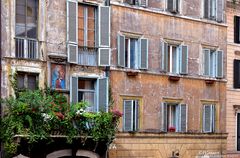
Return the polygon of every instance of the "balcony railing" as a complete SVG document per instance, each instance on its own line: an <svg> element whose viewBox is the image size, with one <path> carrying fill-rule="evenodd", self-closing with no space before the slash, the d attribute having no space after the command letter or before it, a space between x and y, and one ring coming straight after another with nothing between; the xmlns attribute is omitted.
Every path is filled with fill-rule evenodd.
<svg viewBox="0 0 240 158"><path fill-rule="evenodd" d="M97 48L91 48L83 47L79 47L78 52L78 64L81 65L93 66L97 66Z"/></svg>
<svg viewBox="0 0 240 158"><path fill-rule="evenodd" d="M20 58L37 59L38 57L38 43L36 39L32 39L26 38L16 37L15 40L15 56L16 58Z"/></svg>

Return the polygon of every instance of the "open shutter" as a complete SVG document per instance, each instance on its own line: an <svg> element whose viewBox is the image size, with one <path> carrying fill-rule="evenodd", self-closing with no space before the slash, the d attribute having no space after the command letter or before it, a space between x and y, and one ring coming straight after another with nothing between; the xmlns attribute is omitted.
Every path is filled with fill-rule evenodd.
<svg viewBox="0 0 240 158"><path fill-rule="evenodd" d="M240 88L240 60L238 60L234 59L234 88Z"/></svg>
<svg viewBox="0 0 240 158"><path fill-rule="evenodd" d="M180 55L181 53L180 58L181 62L179 63L181 64L180 67L180 74L187 74L188 72L188 46L182 45L181 46L181 51Z"/></svg>
<svg viewBox="0 0 240 158"><path fill-rule="evenodd" d="M211 105L212 109L212 128L211 132L214 132L215 130L215 123L216 119L215 121L216 116L215 118L216 113L216 109L215 105Z"/></svg>
<svg viewBox="0 0 240 158"><path fill-rule="evenodd" d="M176 0L167 0L167 8L169 11L173 11L174 7L174 1Z"/></svg>
<svg viewBox="0 0 240 158"><path fill-rule="evenodd" d="M217 68L216 73L217 71L216 76L218 78L223 78L223 51L219 50L220 51L217 51L216 57L217 55L216 61L217 59L216 64L217 62L216 70Z"/></svg>
<svg viewBox="0 0 240 158"><path fill-rule="evenodd" d="M148 69L148 39L141 38L140 41L140 54L141 52L140 57L140 69Z"/></svg>
<svg viewBox="0 0 240 158"><path fill-rule="evenodd" d="M123 117L124 121L124 131L133 131L133 101L131 100L125 100L124 103L124 113Z"/></svg>
<svg viewBox="0 0 240 158"><path fill-rule="evenodd" d="M134 119L135 122L134 131L138 131L139 127L139 101L137 100L135 100L135 119L134 117L135 121Z"/></svg>
<svg viewBox="0 0 240 158"><path fill-rule="evenodd" d="M210 74L210 50L208 49L203 49L203 61L204 59L203 66L204 69L203 70L203 75L209 76Z"/></svg>
<svg viewBox="0 0 240 158"><path fill-rule="evenodd" d="M203 132L211 132L212 130L212 106L210 105L204 105L203 114Z"/></svg>
<svg viewBox="0 0 240 158"><path fill-rule="evenodd" d="M120 35L119 33L118 38L118 66L123 67L125 67L125 36L124 35Z"/></svg>
<svg viewBox="0 0 240 158"><path fill-rule="evenodd" d="M99 56L98 54L99 59L98 64L99 62L99 66L110 66L110 53L111 55L110 51L111 52L110 48L99 48L98 50L99 52Z"/></svg>
<svg viewBox="0 0 240 158"><path fill-rule="evenodd" d="M224 17L223 13L224 7L224 0L217 0L217 22L223 22L223 17Z"/></svg>
<svg viewBox="0 0 240 158"><path fill-rule="evenodd" d="M209 6L210 8L209 3L211 1L207 0L204 0L204 18L209 18Z"/></svg>
<svg viewBox="0 0 240 158"><path fill-rule="evenodd" d="M146 7L148 6L148 0L139 0L139 6Z"/></svg>
<svg viewBox="0 0 240 158"><path fill-rule="evenodd" d="M236 43L240 43L240 17L238 16L234 16L234 42Z"/></svg>
<svg viewBox="0 0 240 158"><path fill-rule="evenodd" d="M78 77L71 77L70 82L70 101L72 104L76 104L78 101Z"/></svg>
<svg viewBox="0 0 240 158"><path fill-rule="evenodd" d="M168 129L167 124L167 103L162 103L161 106L161 112L162 118L161 116L162 120L161 119L162 123L162 128L161 126L162 129L161 130L165 132L167 132Z"/></svg>
<svg viewBox="0 0 240 158"><path fill-rule="evenodd" d="M162 66L161 67L162 71L167 72L168 70L168 44L166 42L162 41L161 43L162 51L161 49L162 53L162 65L161 63Z"/></svg>
<svg viewBox="0 0 240 158"><path fill-rule="evenodd" d="M106 6L99 6L99 28L100 26L99 31L99 47L110 47L110 7Z"/></svg>
<svg viewBox="0 0 240 158"><path fill-rule="evenodd" d="M77 64L78 62L78 27L78 4L77 0L67 0L67 46L68 58L68 62Z"/></svg>
<svg viewBox="0 0 240 158"><path fill-rule="evenodd" d="M181 104L180 107L180 113L179 111L180 116L179 119L180 117L179 126L179 131L182 132L186 132L187 130L187 108L186 104Z"/></svg>
<svg viewBox="0 0 240 158"><path fill-rule="evenodd" d="M99 79L98 95L98 111L102 111L107 112L108 110L108 78L101 78L103 79Z"/></svg>

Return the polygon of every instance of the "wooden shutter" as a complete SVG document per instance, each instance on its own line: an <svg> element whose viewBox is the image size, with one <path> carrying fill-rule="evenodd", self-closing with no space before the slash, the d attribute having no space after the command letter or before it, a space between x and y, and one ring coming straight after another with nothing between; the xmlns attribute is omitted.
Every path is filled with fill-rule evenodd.
<svg viewBox="0 0 240 158"><path fill-rule="evenodd" d="M108 110L108 78L101 78L103 79L99 79L98 94L98 111L102 111L107 112Z"/></svg>
<svg viewBox="0 0 240 158"><path fill-rule="evenodd" d="M70 101L72 104L76 104L78 101L78 77L71 77L70 82Z"/></svg>
<svg viewBox="0 0 240 158"><path fill-rule="evenodd" d="M125 67L125 36L123 35L118 35L118 66L123 67Z"/></svg>
<svg viewBox="0 0 240 158"><path fill-rule="evenodd" d="M162 53L162 65L161 63L162 67L161 65L162 71L167 72L168 70L168 44L166 42L162 41L161 43L162 51L161 49Z"/></svg>
<svg viewBox="0 0 240 158"><path fill-rule="evenodd" d="M181 61L180 64L180 74L187 74L188 72L188 46L183 45L179 46L181 47L180 50L181 50L180 61Z"/></svg>
<svg viewBox="0 0 240 158"><path fill-rule="evenodd" d="M134 106L135 105L134 109L135 107L135 115L134 120L135 122L134 127L134 131L138 131L139 127L139 101L137 100L133 101L135 102Z"/></svg>
<svg viewBox="0 0 240 158"><path fill-rule="evenodd" d="M209 18L209 7L210 9L209 2L211 1L207 0L204 0L204 18Z"/></svg>
<svg viewBox="0 0 240 158"><path fill-rule="evenodd" d="M148 0L139 0L139 6L146 7L148 6Z"/></svg>
<svg viewBox="0 0 240 158"><path fill-rule="evenodd" d="M110 51L111 52L110 48L99 48L98 51L98 59L99 57L98 61L98 65L101 66L110 66L110 55L111 57L110 53L111 55Z"/></svg>
<svg viewBox="0 0 240 158"><path fill-rule="evenodd" d="M161 106L161 112L162 118L161 116L162 120L160 121L162 121L162 125L161 130L165 132L167 132L168 128L167 119L167 103L162 103Z"/></svg>
<svg viewBox="0 0 240 158"><path fill-rule="evenodd" d="M67 46L68 58L68 62L73 63L78 63L78 4L77 0L68 0L67 3Z"/></svg>
<svg viewBox="0 0 240 158"><path fill-rule="evenodd" d="M133 101L131 100L124 100L124 112L123 116L124 122L124 131L133 131Z"/></svg>
<svg viewBox="0 0 240 158"><path fill-rule="evenodd" d="M234 88L240 88L240 60L238 60L234 59Z"/></svg>
<svg viewBox="0 0 240 158"><path fill-rule="evenodd" d="M179 131L182 132L186 132L187 130L187 108L186 104L181 104L178 106L180 106L179 110L180 109L179 113L180 115L179 120L180 118L179 125Z"/></svg>
<svg viewBox="0 0 240 158"><path fill-rule="evenodd" d="M173 11L174 7L174 1L176 0L167 0L167 8L171 13Z"/></svg>
<svg viewBox="0 0 240 158"><path fill-rule="evenodd" d="M217 54L216 53L217 58L215 59L217 59L216 64L217 62L216 70L217 68L216 73L216 77L219 78L223 78L223 51L220 50L216 52Z"/></svg>
<svg viewBox="0 0 240 158"><path fill-rule="evenodd" d="M204 105L203 114L203 132L212 132L212 105Z"/></svg>
<svg viewBox="0 0 240 158"><path fill-rule="evenodd" d="M223 22L223 18L224 16L223 12L224 8L224 0L217 0L217 22Z"/></svg>
<svg viewBox="0 0 240 158"><path fill-rule="evenodd" d="M99 17L99 47L110 47L110 7L106 6L99 6L99 15L98 13Z"/></svg>
<svg viewBox="0 0 240 158"><path fill-rule="evenodd" d="M148 39L141 38L140 41L140 69L148 69Z"/></svg>
<svg viewBox="0 0 240 158"><path fill-rule="evenodd" d="M240 17L238 16L234 16L234 42L236 43L240 43Z"/></svg>
<svg viewBox="0 0 240 158"><path fill-rule="evenodd" d="M210 74L210 50L208 49L203 49L203 75L209 76Z"/></svg>
<svg viewBox="0 0 240 158"><path fill-rule="evenodd" d="M212 128L211 132L215 132L215 128L216 116L216 109L215 105L211 105L212 111Z"/></svg>

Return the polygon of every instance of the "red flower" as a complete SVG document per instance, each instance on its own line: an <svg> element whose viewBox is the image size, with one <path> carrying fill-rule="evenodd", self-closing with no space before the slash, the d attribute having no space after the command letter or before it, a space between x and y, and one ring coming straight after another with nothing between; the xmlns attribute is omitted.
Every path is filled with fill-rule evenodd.
<svg viewBox="0 0 240 158"><path fill-rule="evenodd" d="M111 111L115 117L122 117L123 115L123 113L116 109L114 109Z"/></svg>

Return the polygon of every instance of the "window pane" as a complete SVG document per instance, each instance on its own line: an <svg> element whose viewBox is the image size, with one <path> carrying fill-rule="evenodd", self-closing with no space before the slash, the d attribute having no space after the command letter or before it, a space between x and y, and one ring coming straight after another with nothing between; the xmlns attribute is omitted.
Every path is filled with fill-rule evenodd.
<svg viewBox="0 0 240 158"><path fill-rule="evenodd" d="M137 58L136 60L137 45L137 40L135 39L131 39L130 42L130 68L134 69L137 68L136 66L136 62Z"/></svg>
<svg viewBox="0 0 240 158"><path fill-rule="evenodd" d="M16 4L16 15L23 15L25 18L26 13L25 8L25 3L24 5L20 5Z"/></svg>
<svg viewBox="0 0 240 158"><path fill-rule="evenodd" d="M95 93L93 92L89 92L79 91L78 94L78 102L83 101L89 102L88 103L89 107L85 110L90 111L95 111L98 109L94 109L94 102L95 98L94 100Z"/></svg>
<svg viewBox="0 0 240 158"><path fill-rule="evenodd" d="M88 31L88 36L87 34L88 38L88 46L90 47L94 47L95 45L95 8L93 7L88 6L88 13L87 22L88 20L87 24L88 28L87 27Z"/></svg>
<svg viewBox="0 0 240 158"><path fill-rule="evenodd" d="M17 25L16 23L16 28L15 33L16 31L16 36L21 37L25 37L25 26L21 25Z"/></svg>
<svg viewBox="0 0 240 158"><path fill-rule="evenodd" d="M37 86L36 75L28 75L28 79L27 77L28 83L28 89L35 90Z"/></svg>
<svg viewBox="0 0 240 158"><path fill-rule="evenodd" d="M172 47L172 73L177 73L178 71L177 72L178 66L178 62L177 51L177 47L173 46Z"/></svg>
<svg viewBox="0 0 240 158"><path fill-rule="evenodd" d="M79 79L78 82L78 89L79 89L94 90L94 86L95 80L91 80Z"/></svg>
<svg viewBox="0 0 240 158"><path fill-rule="evenodd" d="M35 27L27 27L27 37L32 38L36 38L37 36L36 32L37 34L37 28Z"/></svg>
<svg viewBox="0 0 240 158"><path fill-rule="evenodd" d="M20 89L24 89L24 74L17 74L17 87Z"/></svg>

